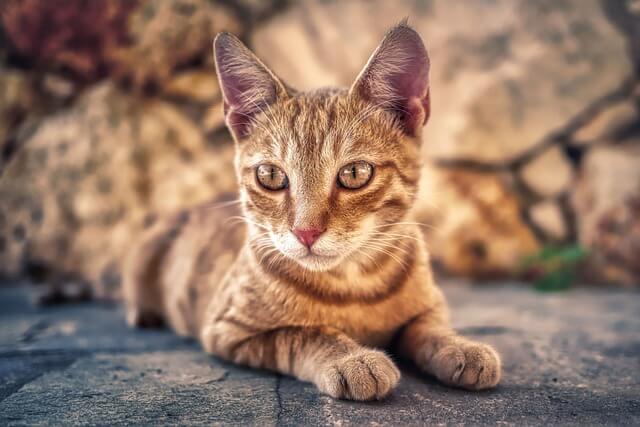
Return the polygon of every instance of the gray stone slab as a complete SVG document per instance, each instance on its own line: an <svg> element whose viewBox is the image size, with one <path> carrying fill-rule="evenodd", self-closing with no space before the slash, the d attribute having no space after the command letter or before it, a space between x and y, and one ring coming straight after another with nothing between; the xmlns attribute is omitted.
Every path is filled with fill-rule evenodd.
<svg viewBox="0 0 640 427"><path fill-rule="evenodd" d="M443 287L452 305L455 327L463 334L495 345L501 353L504 361L503 381L496 390L474 393L446 388L402 362L403 377L398 389L384 402L358 403L334 400L318 393L313 385L270 373L234 366L204 354L195 343L178 338L169 331L143 331L126 328L120 307L86 304L39 309L28 306L28 291L23 288L0 288L0 425L49 425L72 424L107 425L143 424L166 425L180 424L281 425L348 425L501 424L518 425L577 424L640 425L640 315L640 292L615 290L579 289L557 294L539 294L518 283L475 286L449 282Z"/></svg>
<svg viewBox="0 0 640 427"><path fill-rule="evenodd" d="M116 305L94 303L90 304L76 304L47 307L33 307L27 295L30 290L18 288L0 289L0 351L5 350L18 349L24 351L42 351L62 349L68 351L143 351L181 348L189 344L189 340L167 333L163 330L133 330L126 325L122 308ZM15 294L23 295L19 299Z"/></svg>
<svg viewBox="0 0 640 427"><path fill-rule="evenodd" d="M226 366L196 350L188 351L173 351L115 355L98 353L80 359L64 370L50 372L29 383L0 403L0 424L27 425L75 425L79 424L120 425L163 424L193 424L208 425L217 423L254 424L262 425L275 424L277 412L275 393L276 376L262 375L246 369Z"/></svg>
<svg viewBox="0 0 640 427"><path fill-rule="evenodd" d="M45 373L66 368L81 356L80 354L65 352L57 352L33 354L26 355L22 352L17 352L13 353L3 353L0 362L0 402L19 390L26 384L36 379Z"/></svg>

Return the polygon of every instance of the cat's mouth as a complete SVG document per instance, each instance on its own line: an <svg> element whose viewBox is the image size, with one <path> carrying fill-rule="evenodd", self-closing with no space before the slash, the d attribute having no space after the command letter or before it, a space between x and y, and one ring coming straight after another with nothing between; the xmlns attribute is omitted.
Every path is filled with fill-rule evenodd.
<svg viewBox="0 0 640 427"><path fill-rule="evenodd" d="M331 255L323 255L312 252L314 251L309 251L307 254L300 257L295 260L303 267L313 271L325 271L330 269L334 267L340 261L340 257Z"/></svg>
<svg viewBox="0 0 640 427"><path fill-rule="evenodd" d="M313 252L314 251L309 251L306 255L302 256L301 259L314 260L314 259L323 260L334 260L338 258L337 256L325 255L318 254Z"/></svg>

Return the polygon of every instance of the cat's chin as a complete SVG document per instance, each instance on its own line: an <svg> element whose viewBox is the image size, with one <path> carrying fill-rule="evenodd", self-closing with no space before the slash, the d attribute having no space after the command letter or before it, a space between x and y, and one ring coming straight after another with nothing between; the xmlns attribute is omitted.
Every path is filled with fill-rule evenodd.
<svg viewBox="0 0 640 427"><path fill-rule="evenodd" d="M329 256L313 254L308 254L304 256L294 260L302 267L308 270L317 272L321 272L330 270L335 267L341 262L342 258L337 256Z"/></svg>

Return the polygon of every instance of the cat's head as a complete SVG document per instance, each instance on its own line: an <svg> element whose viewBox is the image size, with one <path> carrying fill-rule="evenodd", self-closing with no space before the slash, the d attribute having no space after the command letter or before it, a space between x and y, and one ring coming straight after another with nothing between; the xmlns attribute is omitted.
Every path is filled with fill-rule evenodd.
<svg viewBox="0 0 640 427"><path fill-rule="evenodd" d="M237 144L236 166L245 215L252 228L251 238L262 251L277 251L308 269L316 271L329 270L348 258L371 255L398 239L384 231L388 225L402 220L412 205L419 179L421 129L429 117L428 55L419 35L404 23L387 33L350 89L330 89L301 93L289 88L235 37L226 33L219 34L213 43L216 66L224 101L226 123Z"/></svg>

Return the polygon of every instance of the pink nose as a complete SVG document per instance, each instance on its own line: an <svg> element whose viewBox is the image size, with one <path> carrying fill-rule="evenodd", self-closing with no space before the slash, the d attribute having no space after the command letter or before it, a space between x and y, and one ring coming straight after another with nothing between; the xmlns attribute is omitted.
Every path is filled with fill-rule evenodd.
<svg viewBox="0 0 640 427"><path fill-rule="evenodd" d="M299 229L297 228L292 230L293 234L299 239L299 241L309 248L310 248L324 231L317 228L303 229Z"/></svg>

